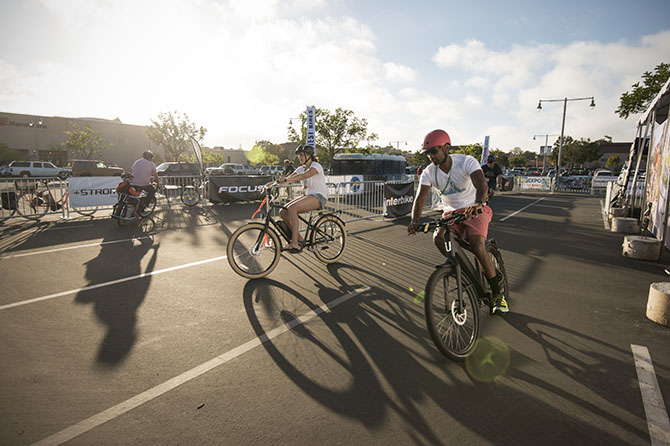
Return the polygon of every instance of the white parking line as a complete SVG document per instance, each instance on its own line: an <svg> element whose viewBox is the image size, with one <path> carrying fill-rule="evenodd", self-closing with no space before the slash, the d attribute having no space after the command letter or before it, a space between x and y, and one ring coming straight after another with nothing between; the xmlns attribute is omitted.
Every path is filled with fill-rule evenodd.
<svg viewBox="0 0 670 446"><path fill-rule="evenodd" d="M156 275L181 269L216 261L226 259L227 255L176 266L128 277L75 289L53 294L4 305L0 306L0 311L16 307L38 302L77 293L80 292L117 284L133 280Z"/></svg>
<svg viewBox="0 0 670 446"><path fill-rule="evenodd" d="M636 367L640 389L642 397L652 446L670 445L670 422L652 362L647 348L643 346L631 345Z"/></svg>
<svg viewBox="0 0 670 446"><path fill-rule="evenodd" d="M535 204L543 200L548 197L543 197L541 198L511 214L505 217L500 219L499 221L504 221L516 215Z"/></svg>
<svg viewBox="0 0 670 446"><path fill-rule="evenodd" d="M19 257L62 251L83 248L89 247L100 246L111 244L126 242L136 240L146 239L150 239L152 237L144 236L142 237L135 237L128 239L115 240L111 241L96 243L57 248L26 253L8 255L6 256L0 256L0 260Z"/></svg>
<svg viewBox="0 0 670 446"><path fill-rule="evenodd" d="M54 446L62 444L94 428L122 415L139 406L160 396L197 377L240 356L258 346L263 344L292 329L297 326L305 323L317 316L354 297L369 290L371 287L363 287L341 296L287 323L272 330L204 363L123 402L61 431L34 444L34 446Z"/></svg>
<svg viewBox="0 0 670 446"><path fill-rule="evenodd" d="M95 226L92 224L86 224L82 225L71 226L59 227L54 227L46 229L46 231L55 230L73 229L82 228L80 227Z"/></svg>

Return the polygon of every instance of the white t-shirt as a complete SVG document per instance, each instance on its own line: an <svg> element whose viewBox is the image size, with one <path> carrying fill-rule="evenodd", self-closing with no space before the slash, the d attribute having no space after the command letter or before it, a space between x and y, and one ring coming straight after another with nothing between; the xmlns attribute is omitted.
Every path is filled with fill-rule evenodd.
<svg viewBox="0 0 670 446"><path fill-rule="evenodd" d="M435 187L440 191L442 202L444 207L444 211L449 211L468 207L475 204L477 191L469 175L477 170L481 170L481 167L476 159L470 155L458 154L450 154L453 163L450 171L446 173L432 162L422 173L420 179L420 184Z"/></svg>
<svg viewBox="0 0 670 446"><path fill-rule="evenodd" d="M325 198L328 198L328 188L326 184L325 175L322 166L315 161L312 161L307 170L314 168L317 170L317 174L312 176L301 182L306 189L306 195L312 195L317 194L321 195ZM301 174L305 172L305 168L301 164L294 172L298 174Z"/></svg>

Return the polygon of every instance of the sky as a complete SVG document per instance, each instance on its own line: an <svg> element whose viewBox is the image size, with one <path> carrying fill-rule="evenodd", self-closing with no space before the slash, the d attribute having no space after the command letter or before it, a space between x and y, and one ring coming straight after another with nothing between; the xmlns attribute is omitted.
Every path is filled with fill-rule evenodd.
<svg viewBox="0 0 670 446"><path fill-rule="evenodd" d="M616 143L634 140L637 116L623 120L615 114L621 95L661 62L670 63L670 6L667 1L567 0L560 2L510 1L285 0L0 0L0 111L45 116L116 118L127 124L148 125L162 112L174 111L187 114L191 121L206 128L205 145L250 149L256 141L286 142L289 123L310 105L332 111L341 106L368 120L368 131L378 135L377 145L391 144L403 150L418 150L426 133L439 127L447 131L455 145L481 143L490 135L490 147L508 151L515 147L538 152L546 134L560 135L563 103L545 102L541 113L536 110L539 100L593 97L597 106L591 111L589 101L568 101L564 134L577 138L599 139L608 134Z"/></svg>

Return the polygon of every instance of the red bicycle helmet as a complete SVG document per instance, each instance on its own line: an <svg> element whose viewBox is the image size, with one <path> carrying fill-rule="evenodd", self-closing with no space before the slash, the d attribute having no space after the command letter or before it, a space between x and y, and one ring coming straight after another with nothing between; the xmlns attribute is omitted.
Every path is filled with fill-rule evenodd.
<svg viewBox="0 0 670 446"><path fill-rule="evenodd" d="M425 136L421 151L424 152L434 147L443 146L447 144L451 145L451 140L448 134L444 130L438 129L430 132Z"/></svg>

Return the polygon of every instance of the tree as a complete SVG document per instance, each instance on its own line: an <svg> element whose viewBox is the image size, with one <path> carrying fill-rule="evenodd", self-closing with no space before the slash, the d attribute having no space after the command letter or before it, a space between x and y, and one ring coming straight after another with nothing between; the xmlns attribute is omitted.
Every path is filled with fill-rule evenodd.
<svg viewBox="0 0 670 446"><path fill-rule="evenodd" d="M70 122L71 130L67 130L63 133L69 138L65 142L60 144L59 147L64 150L68 150L72 152L76 158L89 159L94 156L100 158L102 157L103 153L113 147L113 143L105 143L99 131L94 129L89 125L81 129L78 124Z"/></svg>
<svg viewBox="0 0 670 446"><path fill-rule="evenodd" d="M369 136L367 130L368 119L356 117L353 111L337 108L333 114L327 109L315 108L315 131L317 155L322 165L327 166L336 153L344 152L357 147L361 141L373 141L377 139L377 135L372 132ZM289 141L304 144L306 137L306 115L303 111L299 116L301 121L301 131L300 136L291 125L287 128Z"/></svg>
<svg viewBox="0 0 670 446"><path fill-rule="evenodd" d="M248 156L249 161L253 164L257 166L264 165L273 165L279 163L279 157L276 155L268 152L266 146L257 142L253 147L250 152Z"/></svg>
<svg viewBox="0 0 670 446"><path fill-rule="evenodd" d="M478 162L481 158L481 155L483 150L483 146L479 143L474 143L476 144L462 145L454 147L450 150L450 153L458 153L473 156Z"/></svg>
<svg viewBox="0 0 670 446"><path fill-rule="evenodd" d="M158 114L158 121L151 120L152 124L145 129L146 134L150 141L164 149L167 161L178 161L180 156L191 149L190 136L201 142L207 131L203 126L198 128L195 124L191 122L186 114L179 115L175 110L174 114L171 112Z"/></svg>
<svg viewBox="0 0 670 446"><path fill-rule="evenodd" d="M646 72L642 75L643 85L637 82L631 86L632 90L621 95L619 107L614 111L621 118L626 119L632 114L644 112L661 89L670 76L670 64L666 63L661 63L655 67L655 73Z"/></svg>
<svg viewBox="0 0 670 446"><path fill-rule="evenodd" d="M508 156L509 166L517 166L521 167L526 165L527 160L520 147L516 147L510 151Z"/></svg>
<svg viewBox="0 0 670 446"><path fill-rule="evenodd" d="M495 156L496 158L495 163L502 167L507 167L509 164L509 157L506 153L499 149L492 149L491 151L490 149L490 154Z"/></svg>
<svg viewBox="0 0 670 446"><path fill-rule="evenodd" d="M563 147L561 157L561 165L571 167L589 162L598 160L602 155L599 145L599 141L592 141L589 139L580 138L580 140L576 140L570 136L566 135L563 140ZM551 159L553 166L557 161L560 144L560 139L555 142L551 155L547 158Z"/></svg>
<svg viewBox="0 0 670 446"><path fill-rule="evenodd" d="M606 167L615 169L619 167L620 161L620 157L615 155L609 157L606 163Z"/></svg>

